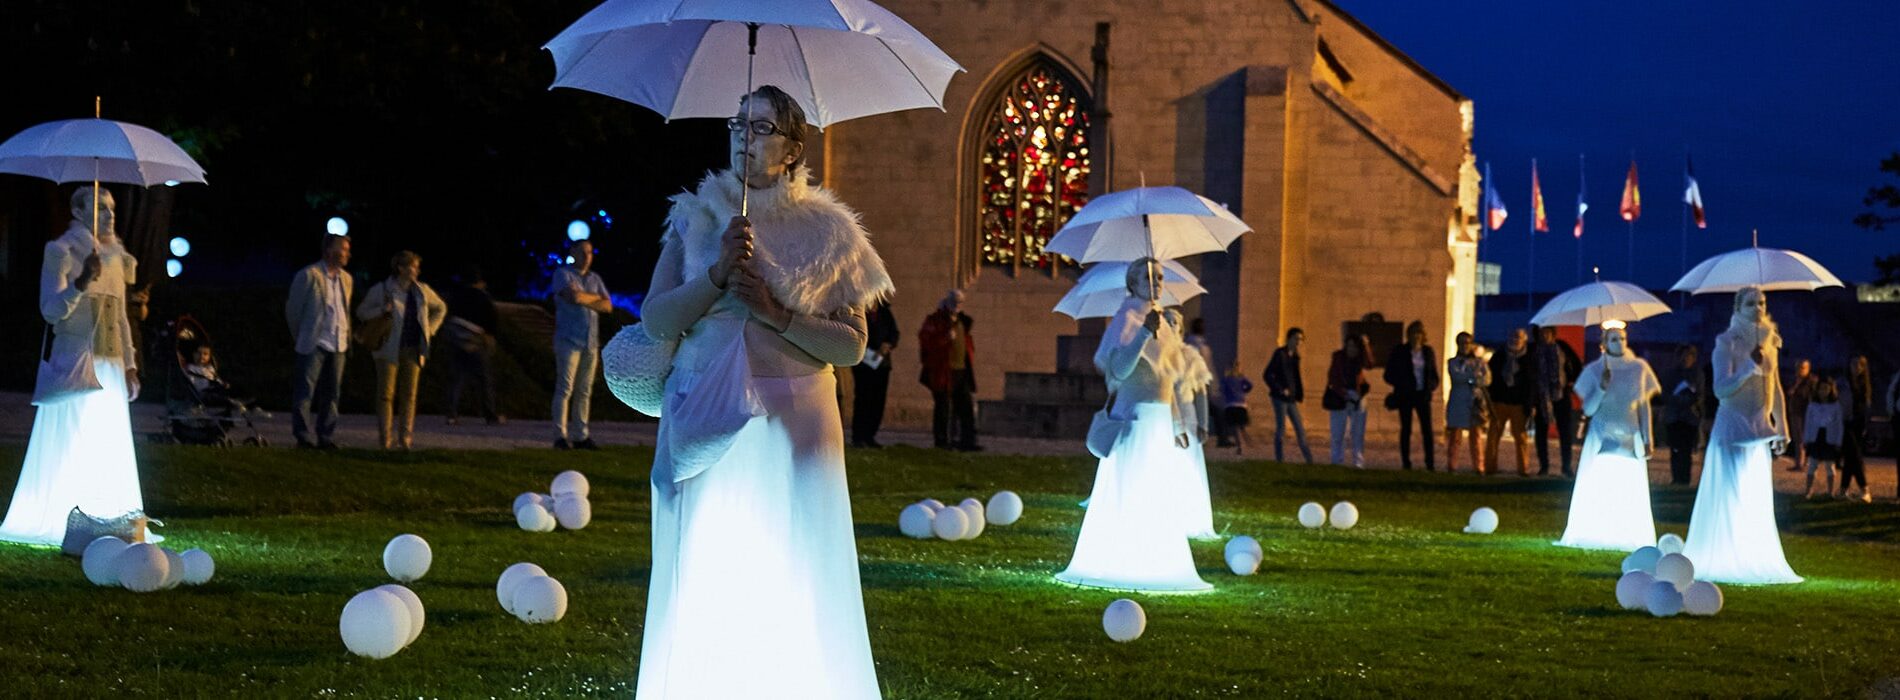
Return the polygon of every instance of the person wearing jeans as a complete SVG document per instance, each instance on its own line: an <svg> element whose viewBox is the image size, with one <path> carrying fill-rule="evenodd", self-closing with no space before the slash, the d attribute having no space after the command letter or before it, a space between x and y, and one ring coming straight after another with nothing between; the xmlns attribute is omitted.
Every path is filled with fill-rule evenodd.
<svg viewBox="0 0 1900 700"><path fill-rule="evenodd" d="M1303 343L1304 334L1302 329L1295 327L1288 330L1285 345L1274 352L1264 372L1264 377L1275 414L1274 445L1274 461L1284 461L1283 446L1287 423L1291 422L1299 449L1306 463L1312 464L1312 456L1307 445L1299 403L1303 402L1303 382L1300 367L1300 347Z"/></svg>
<svg viewBox="0 0 1900 700"><path fill-rule="evenodd" d="M613 312L612 300L602 278L591 270L594 246L583 239L570 245L569 254L572 262L555 273L553 283L556 311L556 328L553 341L555 372L555 382L550 415L555 432L554 449L598 449L589 432L589 418L592 390L597 378L600 364L598 314Z"/></svg>
<svg viewBox="0 0 1900 700"><path fill-rule="evenodd" d="M1364 373L1372 366L1369 339L1363 335L1356 335L1347 338L1342 348L1332 354L1327 376L1327 383L1322 403L1330 415L1330 462L1334 464L1349 464L1356 468L1364 468L1364 438L1366 419L1364 399L1371 386Z"/></svg>
<svg viewBox="0 0 1900 700"><path fill-rule="evenodd" d="M348 236L325 236L321 260L302 269L294 276L285 310L298 359L292 394L292 429L299 448L335 449L333 438L337 423L338 401L351 329L350 315L353 281L345 268L350 261L351 241Z"/></svg>
<svg viewBox="0 0 1900 700"><path fill-rule="evenodd" d="M1414 321L1406 327L1407 342L1393 348L1384 370L1384 379L1392 388L1391 407L1399 412L1400 426L1399 438L1402 467L1408 470L1412 468L1411 441L1413 418L1418 420L1426 470L1435 471L1435 440L1431 417L1432 398L1440 383L1440 367L1433 350L1426 342L1426 334L1422 322Z"/></svg>

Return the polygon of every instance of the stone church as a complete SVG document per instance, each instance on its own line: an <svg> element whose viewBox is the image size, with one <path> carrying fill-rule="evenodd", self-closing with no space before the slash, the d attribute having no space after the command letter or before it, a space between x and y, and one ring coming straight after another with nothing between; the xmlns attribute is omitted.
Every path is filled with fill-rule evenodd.
<svg viewBox="0 0 1900 700"><path fill-rule="evenodd" d="M1078 435L1102 396L1088 361L1103 326L1050 311L1080 272L1075 264L1040 248L1091 195L1148 184L1182 186L1226 205L1254 228L1228 251L1184 260L1210 292L1185 308L1187 317L1204 317L1218 366L1237 361L1255 381L1287 328L1307 330L1308 422L1323 425L1316 395L1346 323L1373 332L1378 353L1397 340L1397 325L1422 319L1435 348L1473 326L1479 181L1472 157L1473 102L1326 0L882 0L968 69L951 82L942 111L918 110L836 124L822 136L822 179L861 212L900 290L892 306L904 333L891 386L888 425L928 426L931 400L917 380L916 330L949 288L964 289L978 347L977 379L985 432ZM1262 387L1253 393L1256 417L1268 402Z"/></svg>

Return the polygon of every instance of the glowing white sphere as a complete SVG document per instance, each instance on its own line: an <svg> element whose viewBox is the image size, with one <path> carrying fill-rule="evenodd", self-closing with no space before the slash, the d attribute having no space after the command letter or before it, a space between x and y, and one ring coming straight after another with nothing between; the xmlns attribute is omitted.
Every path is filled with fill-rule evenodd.
<svg viewBox="0 0 1900 700"><path fill-rule="evenodd" d="M1243 549L1239 550L1229 549L1225 555L1226 562L1233 573L1237 575L1245 576L1254 574L1258 569L1261 563L1261 557L1259 553Z"/></svg>
<svg viewBox="0 0 1900 700"><path fill-rule="evenodd" d="M1298 511L1298 519L1301 525L1308 528L1318 528L1324 525L1326 521L1326 511L1323 506L1315 502L1308 502L1300 507Z"/></svg>
<svg viewBox="0 0 1900 700"><path fill-rule="evenodd" d="M587 497L590 492L590 485L585 476L580 472L572 470L560 472L553 480L550 487L550 494L558 500L560 497L570 495L582 497Z"/></svg>
<svg viewBox="0 0 1900 700"><path fill-rule="evenodd" d="M1342 501L1335 504L1331 510L1330 519L1331 525L1335 528L1343 530L1353 528L1359 520L1359 510L1350 502Z"/></svg>
<svg viewBox="0 0 1900 700"><path fill-rule="evenodd" d="M1684 597L1674 584L1667 581L1657 580L1652 583L1645 594L1645 607L1654 617L1669 617L1682 612L1684 604Z"/></svg>
<svg viewBox="0 0 1900 700"><path fill-rule="evenodd" d="M544 575L527 577L516 585L513 594L514 613L521 621L533 624L556 622L563 617L568 607L568 597L564 587L556 579Z"/></svg>
<svg viewBox="0 0 1900 700"><path fill-rule="evenodd" d="M338 236L343 236L348 235L349 229L348 222L343 218L339 216L333 216L326 221L326 231L329 235Z"/></svg>
<svg viewBox="0 0 1900 700"><path fill-rule="evenodd" d="M391 578L403 582L412 582L421 578L426 574L432 564L432 551L428 543L422 538L413 534L400 534L388 542L383 553L383 563L386 571Z"/></svg>
<svg viewBox="0 0 1900 700"><path fill-rule="evenodd" d="M344 644L352 653L374 659L388 658L401 650L408 639L412 624L409 610L402 600L392 593L375 588L358 593L344 606L338 627Z"/></svg>
<svg viewBox="0 0 1900 700"><path fill-rule="evenodd" d="M590 501L585 496L571 496L557 499L552 512L561 528L576 530L586 527L591 521L592 514Z"/></svg>
<svg viewBox="0 0 1900 700"><path fill-rule="evenodd" d="M1645 602L1645 597L1649 588L1655 581L1651 575L1639 569L1627 572L1620 578L1615 588L1615 593L1618 603L1625 609L1635 610L1644 608Z"/></svg>
<svg viewBox="0 0 1900 700"><path fill-rule="evenodd" d="M165 266L166 272L168 278L175 278L182 274L184 267L182 261L174 258L175 259L168 259Z"/></svg>
<svg viewBox="0 0 1900 700"><path fill-rule="evenodd" d="M1690 585L1683 593L1683 609L1691 615L1704 616L1714 615L1719 612L1723 605L1723 595L1720 589L1713 583L1706 581L1697 581Z"/></svg>
<svg viewBox="0 0 1900 700"><path fill-rule="evenodd" d="M1471 513L1465 532L1473 534L1491 534L1495 532L1499 524L1499 517L1496 511L1488 507L1480 507Z"/></svg>
<svg viewBox="0 0 1900 700"><path fill-rule="evenodd" d="M1656 547L1663 555L1681 553L1685 544L1683 538L1673 533L1666 533L1658 539Z"/></svg>
<svg viewBox="0 0 1900 700"><path fill-rule="evenodd" d="M1245 535L1240 535L1232 538L1225 544L1224 555L1230 559L1237 552L1243 552L1250 553L1256 561L1263 559L1264 555L1263 549L1256 539Z"/></svg>
<svg viewBox="0 0 1900 700"><path fill-rule="evenodd" d="M1128 642L1139 638L1145 630L1146 620L1145 613L1139 604L1132 600L1123 598L1113 601L1106 609L1103 615L1103 628L1111 640L1118 642Z"/></svg>
<svg viewBox="0 0 1900 700"><path fill-rule="evenodd" d="M946 507L944 503L933 498L927 498L920 502L922 503L930 508L934 517L934 514L941 511Z"/></svg>
<svg viewBox="0 0 1900 700"><path fill-rule="evenodd" d="M551 497L546 495L532 492L525 492L517 496L511 507L511 511L519 510L524 504L532 503L546 507L550 506L554 500Z"/></svg>
<svg viewBox="0 0 1900 700"><path fill-rule="evenodd" d="M115 560L118 580L123 587L134 592L151 592L161 589L168 578L170 561L164 550L156 545L148 543L136 543L125 548Z"/></svg>
<svg viewBox="0 0 1900 700"><path fill-rule="evenodd" d="M516 510L515 514L518 526L523 530L531 532L548 532L554 530L557 523L555 516L546 508L538 503L526 504Z"/></svg>
<svg viewBox="0 0 1900 700"><path fill-rule="evenodd" d="M181 258L186 257L191 250L190 242L185 237L174 237L169 240L168 247L173 257Z"/></svg>
<svg viewBox="0 0 1900 700"><path fill-rule="evenodd" d="M408 613L409 627L402 646L406 647L419 637L426 620L426 611L420 599L410 588L397 584L385 584L372 590L387 592L402 601Z"/></svg>
<svg viewBox="0 0 1900 700"><path fill-rule="evenodd" d="M1692 562L1684 555L1678 553L1663 555L1656 564L1654 575L1657 580L1669 581L1677 587L1679 591L1685 589L1694 582L1694 567Z"/></svg>
<svg viewBox="0 0 1900 700"><path fill-rule="evenodd" d="M928 505L920 502L905 507L900 513L898 523L900 531L906 536L917 539L927 539L933 536L932 521L934 514Z"/></svg>
<svg viewBox="0 0 1900 700"><path fill-rule="evenodd" d="M973 539L981 535L987 525L981 503L967 502L957 508L965 512L966 518L966 530L962 539Z"/></svg>
<svg viewBox="0 0 1900 700"><path fill-rule="evenodd" d="M969 530L968 515L962 508L950 508L946 507L933 518L932 527L934 533L938 538L948 541L955 541L963 538L965 532Z"/></svg>
<svg viewBox="0 0 1900 700"><path fill-rule="evenodd" d="M591 229L587 222L577 219L569 222L566 228L566 234L570 241L580 241L589 239L591 235Z"/></svg>
<svg viewBox="0 0 1900 700"><path fill-rule="evenodd" d="M175 551L161 547L167 558L167 572L163 587L164 591L175 588L184 582L185 574L185 564L181 555Z"/></svg>
<svg viewBox="0 0 1900 700"><path fill-rule="evenodd" d="M212 578L215 572L215 563L211 555L201 549L194 548L181 553L185 571L184 578L184 583L195 586L204 584Z"/></svg>
<svg viewBox="0 0 1900 700"><path fill-rule="evenodd" d="M987 522L992 525L1008 526L1020 519L1024 510L1024 504L1020 496L1010 491L1004 490L998 492L991 497L985 508Z"/></svg>
<svg viewBox="0 0 1900 700"><path fill-rule="evenodd" d="M546 572L537 565L525 562L520 562L507 567L498 579L496 589L498 603L508 612L513 613L512 600L515 585L527 578L535 576L545 576Z"/></svg>
<svg viewBox="0 0 1900 700"><path fill-rule="evenodd" d="M1623 560L1621 567L1623 572L1641 570L1654 575L1657 563L1663 554L1654 546L1645 546L1634 551Z"/></svg>
<svg viewBox="0 0 1900 700"><path fill-rule="evenodd" d="M117 557L130 545L124 540L111 536L102 536L89 543L82 555L82 569L87 579L96 586L119 586Z"/></svg>

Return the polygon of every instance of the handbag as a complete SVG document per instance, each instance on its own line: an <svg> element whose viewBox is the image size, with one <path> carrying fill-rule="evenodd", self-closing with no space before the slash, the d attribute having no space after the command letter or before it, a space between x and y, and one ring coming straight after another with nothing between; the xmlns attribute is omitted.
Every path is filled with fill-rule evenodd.
<svg viewBox="0 0 1900 700"><path fill-rule="evenodd" d="M1115 396L1111 393L1102 407L1092 417L1086 440L1087 447L1091 454L1098 458L1106 458L1112 451L1114 446L1128 426L1130 421L1113 417L1110 412Z"/></svg>
<svg viewBox="0 0 1900 700"><path fill-rule="evenodd" d="M366 321L362 321L352 328L351 337L353 341L367 350L374 351L379 350L387 341L394 327L393 314L385 313ZM385 300L388 298L388 285L384 283Z"/></svg>
<svg viewBox="0 0 1900 700"><path fill-rule="evenodd" d="M61 549L64 554L75 557L82 556L86 548L96 539L107 536L116 537L130 543L145 542L148 518L142 511L134 511L111 518L101 518L84 513L77 505L69 512Z"/></svg>
<svg viewBox="0 0 1900 700"><path fill-rule="evenodd" d="M36 406L44 406L77 395L104 388L95 373L93 354L88 344L87 349L71 356L60 356L53 352L55 333L49 323L45 329L42 348L31 403ZM95 328L97 320L95 313Z"/></svg>
<svg viewBox="0 0 1900 700"><path fill-rule="evenodd" d="M655 340L645 330L642 323L636 323L619 331L601 351L605 381L615 397L641 413L656 418L661 417L667 385L679 340Z"/></svg>
<svg viewBox="0 0 1900 700"><path fill-rule="evenodd" d="M1401 408L1401 401L1397 390L1387 394L1384 400L1384 406L1387 410L1396 411Z"/></svg>

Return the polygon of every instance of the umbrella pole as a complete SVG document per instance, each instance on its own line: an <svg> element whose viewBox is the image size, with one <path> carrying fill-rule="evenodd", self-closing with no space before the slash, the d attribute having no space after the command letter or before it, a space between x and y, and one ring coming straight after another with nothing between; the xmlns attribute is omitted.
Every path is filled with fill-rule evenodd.
<svg viewBox="0 0 1900 700"><path fill-rule="evenodd" d="M99 179L99 158L95 156L94 161L94 175L91 185L91 228L94 250L96 254L99 241L98 219ZM101 118L101 107L102 97L95 95L95 118Z"/></svg>
<svg viewBox="0 0 1900 700"><path fill-rule="evenodd" d="M748 23L748 59L746 83L746 92L743 98L746 106L745 123L743 127L745 146L740 177L742 185L741 190L742 197L740 216L749 216L749 176L753 135L751 126L752 118L752 102L750 98L754 90L754 65L759 24L755 23Z"/></svg>
<svg viewBox="0 0 1900 700"><path fill-rule="evenodd" d="M1145 272L1149 281L1149 300L1154 304L1158 305L1159 295L1157 273L1156 268L1158 264L1154 257L1153 235L1149 222L1149 215L1143 213L1143 229L1146 234L1146 241L1148 249L1147 254L1148 261L1145 265Z"/></svg>

